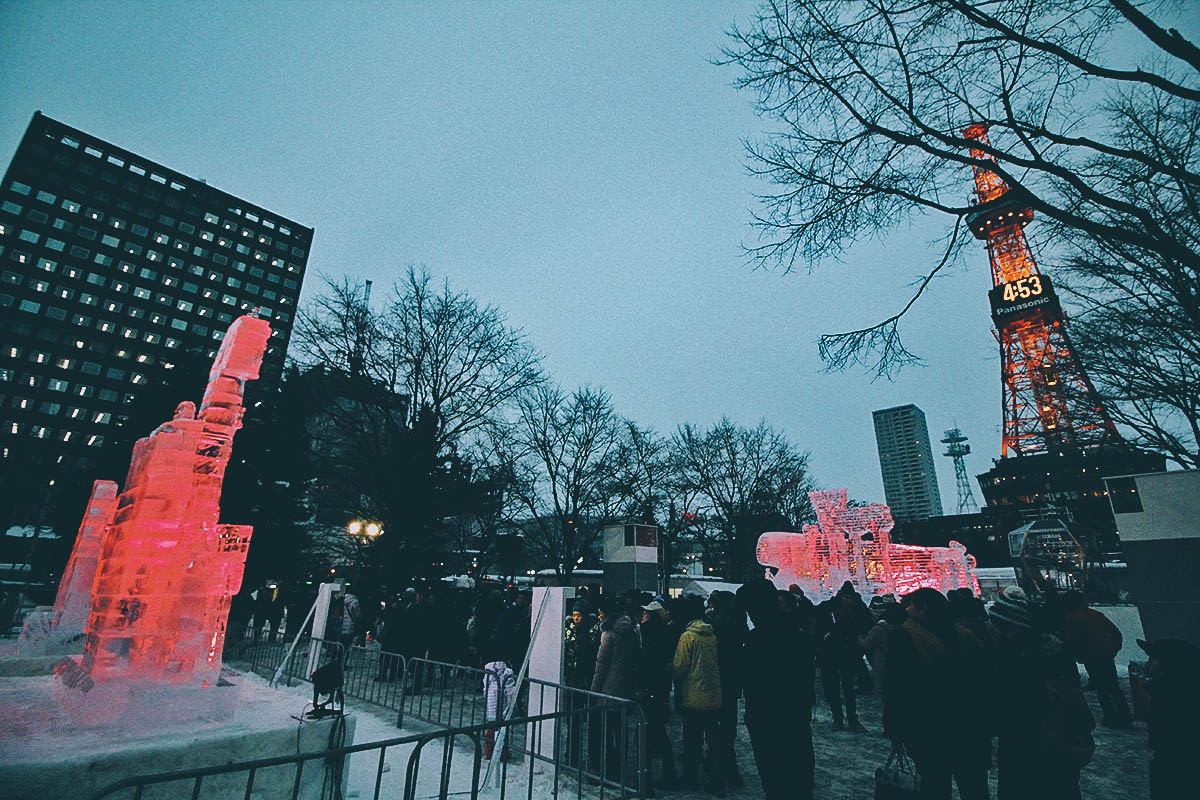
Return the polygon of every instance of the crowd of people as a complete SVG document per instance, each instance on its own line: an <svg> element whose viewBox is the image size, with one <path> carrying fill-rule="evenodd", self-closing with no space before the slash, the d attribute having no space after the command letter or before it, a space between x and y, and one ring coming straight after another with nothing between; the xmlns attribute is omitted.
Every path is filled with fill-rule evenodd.
<svg viewBox="0 0 1200 800"><path fill-rule="evenodd" d="M637 702L644 714L653 789L705 790L719 796L744 781L734 743L744 722L766 800L813 798L816 771L812 729L818 684L828 706L835 736L883 732L893 752L915 763L923 797L950 799L954 783L962 800L990 798L989 771L995 766L999 800L1080 799L1080 774L1095 754L1094 719L1083 691L1096 691L1104 727L1130 728L1133 716L1116 674L1115 658L1122 645L1120 630L1076 591L1031 600L1019 587L1008 587L990 607L967 590L920 589L902 597L873 597L869 606L848 582L830 599L814 604L797 586L782 591L763 578L732 591L667 599L643 593L589 595L584 589L575 600L564 631L564 682L572 688ZM458 593L416 586L398 596L352 611L347 598L338 630L348 642L371 638L386 652L487 668L492 674L518 673L531 640L531 594L526 591ZM1151 797L1174 797L1187 779L1194 720L1200 717L1200 694L1194 676L1200 665L1200 650L1179 640L1138 641L1148 655L1152 686L1149 722ZM587 758L598 759L597 748L609 748L609 769L621 761L614 741L592 730ZM869 692L881 696L881 719L862 719L856 698ZM579 758L583 722L572 720L568 736L569 758ZM682 742L673 742L668 727L674 715L681 721ZM398 677L381 659L379 681ZM422 692L422 676L415 670L410 691ZM263 603L262 617L275 620L275 610ZM1085 668L1089 684L1083 687L1077 664Z"/></svg>

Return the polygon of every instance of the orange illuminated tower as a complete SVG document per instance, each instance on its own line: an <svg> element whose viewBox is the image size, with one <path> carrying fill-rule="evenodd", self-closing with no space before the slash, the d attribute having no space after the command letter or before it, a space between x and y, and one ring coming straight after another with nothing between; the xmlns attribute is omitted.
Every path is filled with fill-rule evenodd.
<svg viewBox="0 0 1200 800"><path fill-rule="evenodd" d="M1086 453L1108 443L1122 443L1115 427L1073 351L1067 331L1067 321L1049 277L1039 272L1023 231L1034 215L1023 193L1012 190L995 171L978 165L974 166L977 206L965 217L974 236L986 242L992 270L993 288L989 293L992 315L1001 349L1001 373L1004 423L1002 457L1050 454ZM975 123L964 130L964 136L984 146L988 145L987 126ZM995 162L985 150L971 148L972 159Z"/></svg>

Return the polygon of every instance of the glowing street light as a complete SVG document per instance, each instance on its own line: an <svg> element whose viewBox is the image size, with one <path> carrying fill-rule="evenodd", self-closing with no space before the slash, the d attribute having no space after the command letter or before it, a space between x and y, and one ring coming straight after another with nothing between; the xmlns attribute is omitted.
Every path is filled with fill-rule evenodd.
<svg viewBox="0 0 1200 800"><path fill-rule="evenodd" d="M374 539L383 533L383 528L379 523L365 520L353 520L347 524L347 532L352 536L362 536L368 539Z"/></svg>

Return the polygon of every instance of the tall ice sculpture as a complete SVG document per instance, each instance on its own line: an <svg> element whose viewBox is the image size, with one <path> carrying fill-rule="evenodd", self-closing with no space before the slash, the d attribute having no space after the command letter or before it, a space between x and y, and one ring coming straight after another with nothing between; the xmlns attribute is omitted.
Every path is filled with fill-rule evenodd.
<svg viewBox="0 0 1200 800"><path fill-rule="evenodd" d="M236 431L241 427L245 381L256 379L271 331L268 321L247 315L233 321L215 358L198 413L192 401L181 402L172 418L135 444L130 469L100 547L85 628L83 658L65 657L56 667L56 696L81 724L102 724L123 717L146 720L224 716L232 711L233 689L220 688L221 656L231 598L240 588L251 526L218 523L222 483Z"/></svg>
<svg viewBox="0 0 1200 800"><path fill-rule="evenodd" d="M981 593L974 572L975 560L960 543L951 541L948 547L924 547L891 543L892 516L887 505L848 506L846 489L811 491L809 496L817 516L817 524L804 526L803 533L768 532L761 535L757 544L757 556L759 563L775 571L767 576L781 589L797 584L812 601L819 602L830 597L848 580L861 595L893 594L898 597L926 586L943 592L959 588L968 588L977 596Z"/></svg>

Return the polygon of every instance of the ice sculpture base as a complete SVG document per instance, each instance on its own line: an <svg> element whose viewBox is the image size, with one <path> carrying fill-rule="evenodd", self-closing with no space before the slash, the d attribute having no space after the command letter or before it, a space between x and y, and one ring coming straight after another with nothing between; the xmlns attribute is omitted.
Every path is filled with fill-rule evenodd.
<svg viewBox="0 0 1200 800"><path fill-rule="evenodd" d="M53 678L44 676L0 679L0 799L34 797L86 797L113 782L133 776L286 755L324 750L329 744L332 720L300 723L291 715L299 716L305 705L302 698L267 688L260 683L236 677L237 687L228 687L236 702L232 717L222 722L196 719L163 724L159 714L144 719L124 718L119 724L85 729L63 714L54 699ZM289 768L260 771L255 778L255 797L290 796L295 771ZM246 775L216 776L204 780L204 797L242 797ZM189 781L157 787L144 795L148 798L190 798L193 784ZM319 798L324 769L304 770L300 798ZM354 716L346 716L345 745L354 743Z"/></svg>

